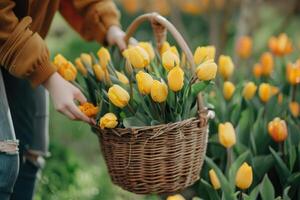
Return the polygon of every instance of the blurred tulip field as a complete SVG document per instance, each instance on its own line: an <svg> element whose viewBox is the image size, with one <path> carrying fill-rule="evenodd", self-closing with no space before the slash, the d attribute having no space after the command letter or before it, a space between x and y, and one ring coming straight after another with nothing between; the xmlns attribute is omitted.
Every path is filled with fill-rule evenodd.
<svg viewBox="0 0 300 200"><path fill-rule="evenodd" d="M163 200L198 200L202 199L249 200L289 200L300 199L300 41L300 2L295 0L148 0L118 0L117 3L122 15L121 23L124 30L138 16L143 13L155 11L167 17L183 35L194 54L194 62L198 65L211 57L218 66L216 77L203 93L207 107L215 113L214 119L210 120L209 127L208 147L204 164L201 171L200 180L190 187L178 194L141 196L125 191L112 183L99 148L98 139L89 126L80 122L72 122L51 108L50 127L50 157L46 159L46 164L39 176L36 192L35 200ZM97 52L101 46L94 42L83 41L67 24L61 16L57 13L47 40L52 58L59 53L73 62L83 53ZM145 23L137 31L135 38L140 41L155 42L150 25ZM111 46L111 61L120 57L120 53ZM173 45L177 44L169 34L168 42Z"/></svg>

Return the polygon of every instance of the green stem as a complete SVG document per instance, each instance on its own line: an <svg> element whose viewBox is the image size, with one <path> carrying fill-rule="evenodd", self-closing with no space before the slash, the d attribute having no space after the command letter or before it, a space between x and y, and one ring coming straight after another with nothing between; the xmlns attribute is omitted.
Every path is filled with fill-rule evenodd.
<svg viewBox="0 0 300 200"><path fill-rule="evenodd" d="M226 170L226 174L229 174L229 170L231 166L233 160L232 157L232 148L228 148L226 149L227 153L227 157Z"/></svg>
<svg viewBox="0 0 300 200"><path fill-rule="evenodd" d="M243 190L240 190L239 197L238 199L241 200L243 200Z"/></svg>

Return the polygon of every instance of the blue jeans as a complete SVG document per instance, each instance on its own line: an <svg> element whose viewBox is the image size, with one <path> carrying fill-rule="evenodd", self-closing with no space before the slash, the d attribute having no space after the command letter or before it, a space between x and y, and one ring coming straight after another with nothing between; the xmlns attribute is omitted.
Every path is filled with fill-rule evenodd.
<svg viewBox="0 0 300 200"><path fill-rule="evenodd" d="M18 171L18 165L9 162L5 167L11 169L16 168L13 174L18 174L15 184L11 184L11 188L7 191L12 192L10 199L13 200L31 200L33 197L36 179L40 166L40 164L36 158L47 155L48 145L48 97L44 88L40 87L33 89L28 81L26 80L17 79L4 70L2 70L3 77L8 103L10 109L13 126L16 135L16 139L20 140L19 165L19 174ZM0 175L0 183L7 180ZM2 163L1 156L0 158L0 163ZM0 131L2 127L0 123Z"/></svg>

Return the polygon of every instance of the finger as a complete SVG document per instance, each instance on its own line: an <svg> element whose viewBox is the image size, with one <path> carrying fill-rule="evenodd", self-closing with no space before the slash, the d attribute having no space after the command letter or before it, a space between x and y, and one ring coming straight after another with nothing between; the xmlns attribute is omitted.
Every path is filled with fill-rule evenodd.
<svg viewBox="0 0 300 200"><path fill-rule="evenodd" d="M59 111L70 119L72 120L76 120L76 118L71 112L66 109L62 109L64 110Z"/></svg>
<svg viewBox="0 0 300 200"><path fill-rule="evenodd" d="M121 40L117 40L116 43L120 50L121 51L125 50L127 46L124 40L120 39Z"/></svg>
<svg viewBox="0 0 300 200"><path fill-rule="evenodd" d="M87 123L91 123L91 119L89 118L80 111L78 107L74 104L70 105L69 104L68 108L71 113L77 118L75 119L79 119L79 120L87 122Z"/></svg>
<svg viewBox="0 0 300 200"><path fill-rule="evenodd" d="M138 43L138 41L134 38L132 36L129 40L129 44L133 45L137 45Z"/></svg>
<svg viewBox="0 0 300 200"><path fill-rule="evenodd" d="M87 102L87 100L85 96L84 96L80 90L78 90L75 94L74 96L76 100L77 100L81 103L80 104L86 103L84 102Z"/></svg>

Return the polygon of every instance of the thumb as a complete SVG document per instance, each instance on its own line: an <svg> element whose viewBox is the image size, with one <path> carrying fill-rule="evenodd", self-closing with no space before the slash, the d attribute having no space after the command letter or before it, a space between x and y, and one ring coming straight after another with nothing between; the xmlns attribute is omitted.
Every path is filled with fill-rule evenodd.
<svg viewBox="0 0 300 200"><path fill-rule="evenodd" d="M84 103L87 102L87 100L85 96L84 96L80 90L76 91L76 93L74 95L75 99L79 101L81 105L82 104Z"/></svg>

